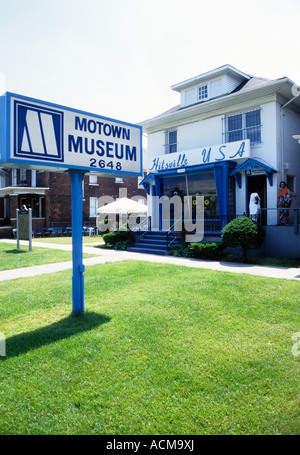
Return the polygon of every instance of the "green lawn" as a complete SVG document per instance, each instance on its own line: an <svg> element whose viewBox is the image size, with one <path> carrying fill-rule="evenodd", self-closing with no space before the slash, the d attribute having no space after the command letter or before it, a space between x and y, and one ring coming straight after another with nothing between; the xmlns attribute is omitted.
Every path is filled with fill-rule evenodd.
<svg viewBox="0 0 300 455"><path fill-rule="evenodd" d="M85 274L85 316L71 316L71 271L0 283L0 330L6 337L6 357L0 357L0 434L153 434L171 435L198 434L299 434L299 357L292 356L293 334L300 331L299 310L299 282L225 273L167 265L133 261L87 267Z"/></svg>
<svg viewBox="0 0 300 455"><path fill-rule="evenodd" d="M16 244L7 243L0 243L0 270L9 270L37 265L62 262L72 260L72 252L60 250L49 249L33 246L32 251L28 252L28 246L20 245L20 249L17 249ZM84 254L83 257L91 257L94 255Z"/></svg>
<svg viewBox="0 0 300 455"><path fill-rule="evenodd" d="M41 242L48 243L63 244L68 245L72 244L72 237L65 237L59 236L61 237L47 237L33 238L33 242ZM101 236L97 236L90 236L92 237L87 236L83 236L83 244L87 245L88 247L88 244L104 244L104 242Z"/></svg>

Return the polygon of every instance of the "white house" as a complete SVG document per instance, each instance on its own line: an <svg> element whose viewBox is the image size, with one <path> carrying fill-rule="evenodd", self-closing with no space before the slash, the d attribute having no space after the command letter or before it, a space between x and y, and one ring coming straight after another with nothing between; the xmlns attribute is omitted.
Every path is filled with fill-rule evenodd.
<svg viewBox="0 0 300 455"><path fill-rule="evenodd" d="M299 132L300 120L300 93L296 84L287 77L274 80L251 76L229 65L226 65L176 84L170 87L180 94L180 104L164 113L141 123L148 140L148 174L142 183L148 194L148 202L153 230L161 230L163 223L162 214L157 196L178 194L182 196L204 195L204 213L206 234L217 231L232 218L249 212L250 193L257 192L261 200L261 218L264 225L269 226L277 225L278 219L277 200L280 181L284 180L294 195L300 192L300 148L292 136ZM294 198L292 208L300 207L300 195ZM289 222L293 224L293 215Z"/></svg>

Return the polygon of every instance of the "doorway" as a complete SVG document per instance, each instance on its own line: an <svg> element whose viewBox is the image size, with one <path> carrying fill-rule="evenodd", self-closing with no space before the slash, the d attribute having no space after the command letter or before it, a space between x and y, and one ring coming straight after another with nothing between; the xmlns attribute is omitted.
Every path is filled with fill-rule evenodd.
<svg viewBox="0 0 300 455"><path fill-rule="evenodd" d="M248 187L247 196L247 212L249 216L249 207L250 197L251 193L258 193L259 197L260 197L261 201L260 200L261 209L267 209L267 194L266 175L261 175L257 176L247 176L247 189ZM262 210L261 213L261 220L260 220L263 225L266 225L267 219L267 215L266 210Z"/></svg>

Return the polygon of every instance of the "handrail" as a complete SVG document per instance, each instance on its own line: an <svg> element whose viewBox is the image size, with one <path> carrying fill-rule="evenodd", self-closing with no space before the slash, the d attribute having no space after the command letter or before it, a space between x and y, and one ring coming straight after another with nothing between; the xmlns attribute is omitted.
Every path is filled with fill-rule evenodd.
<svg viewBox="0 0 300 455"><path fill-rule="evenodd" d="M176 235L174 234L175 230L175 226L178 222L182 222L183 216L180 217L182 218L177 219L169 229L166 234L167 240L167 249L169 249L172 244L175 240L176 239ZM170 240L171 233L173 233L173 237L171 241Z"/></svg>
<svg viewBox="0 0 300 455"><path fill-rule="evenodd" d="M133 232L144 230L142 231L147 230L148 230L148 217L145 217L139 224L133 227L132 226L132 231L135 231ZM145 227L145 229L142 228Z"/></svg>

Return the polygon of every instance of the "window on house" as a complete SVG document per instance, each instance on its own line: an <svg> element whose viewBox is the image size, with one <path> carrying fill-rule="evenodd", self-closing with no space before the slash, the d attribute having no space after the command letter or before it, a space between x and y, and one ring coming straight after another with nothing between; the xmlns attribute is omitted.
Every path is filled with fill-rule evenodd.
<svg viewBox="0 0 300 455"><path fill-rule="evenodd" d="M12 169L12 186L16 186L17 184L17 169Z"/></svg>
<svg viewBox="0 0 300 455"><path fill-rule="evenodd" d="M90 197L90 217L97 217L98 202L98 198L96 197Z"/></svg>
<svg viewBox="0 0 300 455"><path fill-rule="evenodd" d="M287 186L290 190L291 192L295 192L295 176L289 175L288 174L286 178L287 182Z"/></svg>
<svg viewBox="0 0 300 455"><path fill-rule="evenodd" d="M5 174L0 173L0 188L4 188L6 185L6 178Z"/></svg>
<svg viewBox="0 0 300 455"><path fill-rule="evenodd" d="M208 98L208 87L209 86L205 85L198 88L198 99L199 101L204 100Z"/></svg>
<svg viewBox="0 0 300 455"><path fill-rule="evenodd" d="M259 109L246 112L232 115L224 118L225 126L225 131L224 136L225 142L231 142L238 141L246 139L250 139L250 145L257 145L261 143L261 110Z"/></svg>
<svg viewBox="0 0 300 455"><path fill-rule="evenodd" d="M20 183L26 183L26 169L20 169Z"/></svg>
<svg viewBox="0 0 300 455"><path fill-rule="evenodd" d="M32 187L36 187L36 170L32 170L31 173L31 185Z"/></svg>
<svg viewBox="0 0 300 455"><path fill-rule="evenodd" d="M124 183L124 179L122 178L115 178L115 183Z"/></svg>
<svg viewBox="0 0 300 455"><path fill-rule="evenodd" d="M171 130L167 130L165 133L165 153L173 153L177 152L177 130L173 129Z"/></svg>
<svg viewBox="0 0 300 455"><path fill-rule="evenodd" d="M89 175L89 184L91 185L96 184L98 183L98 179L97 175Z"/></svg>

